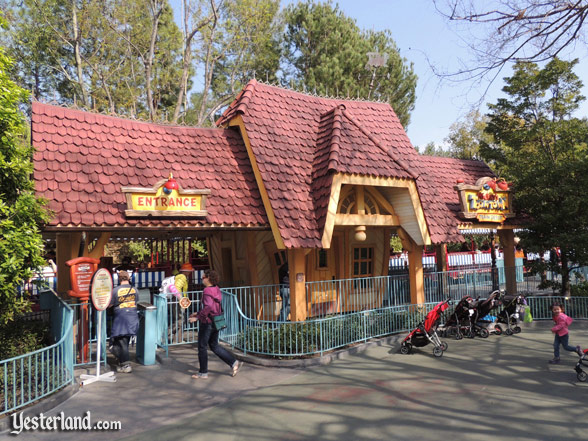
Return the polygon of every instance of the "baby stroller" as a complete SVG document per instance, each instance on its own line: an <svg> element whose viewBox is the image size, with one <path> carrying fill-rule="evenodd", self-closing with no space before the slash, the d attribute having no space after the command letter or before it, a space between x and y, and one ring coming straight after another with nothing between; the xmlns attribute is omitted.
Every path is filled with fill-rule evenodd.
<svg viewBox="0 0 588 441"><path fill-rule="evenodd" d="M476 303L474 299L470 296L464 296L457 304L452 314L447 319L443 328L443 335L446 336L451 335L455 333L455 338L459 340L463 339L464 335L473 338L475 334L473 327L473 320L472 318L475 312L474 308Z"/></svg>
<svg viewBox="0 0 588 441"><path fill-rule="evenodd" d="M524 313L526 302L524 297L520 295L514 296L504 296L503 301L504 308L498 315L498 323L506 324L506 330L504 330L505 335L510 335L520 333L522 329L518 324L520 315ZM498 328L501 326L497 325L495 326Z"/></svg>
<svg viewBox="0 0 588 441"><path fill-rule="evenodd" d="M582 382L585 382L588 376L586 372L582 369L582 366L588 366L588 349L585 349L579 359L575 367L575 372L576 370L578 380Z"/></svg>
<svg viewBox="0 0 588 441"><path fill-rule="evenodd" d="M434 344L433 352L434 356L441 357L448 346L446 342L442 342L436 332L438 326L443 312L449 307L449 299L436 305L427 315L424 321L419 323L415 329L408 334L401 344L400 352L403 354L408 354L412 351L412 347L423 347L430 343Z"/></svg>
<svg viewBox="0 0 588 441"><path fill-rule="evenodd" d="M502 334L502 329L491 321L482 319L487 316L488 316L491 311L501 305L501 298L502 294L500 290L495 290L485 299L477 301L474 306L474 313L472 317L473 331L482 338L487 338L491 331L498 335Z"/></svg>

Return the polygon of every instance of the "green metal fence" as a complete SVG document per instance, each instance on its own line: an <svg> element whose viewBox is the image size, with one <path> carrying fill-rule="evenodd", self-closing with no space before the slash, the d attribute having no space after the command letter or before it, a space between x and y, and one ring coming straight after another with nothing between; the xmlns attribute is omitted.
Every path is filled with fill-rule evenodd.
<svg viewBox="0 0 588 441"><path fill-rule="evenodd" d="M43 398L72 383L74 379L73 328L73 321L74 313L71 307L61 300L54 291L48 297L48 301L51 311L51 334L56 343L48 347L23 355L0 361L0 415L13 411Z"/></svg>

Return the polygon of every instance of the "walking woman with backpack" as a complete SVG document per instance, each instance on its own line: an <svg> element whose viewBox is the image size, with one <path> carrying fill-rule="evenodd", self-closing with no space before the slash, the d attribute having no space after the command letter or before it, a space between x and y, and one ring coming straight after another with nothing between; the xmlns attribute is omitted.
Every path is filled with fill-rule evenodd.
<svg viewBox="0 0 588 441"><path fill-rule="evenodd" d="M191 322L199 321L198 342L198 350L199 370L197 374L192 375L192 379L204 379L208 378L208 359L207 346L231 368L231 375L234 377L239 370L241 365L231 353L219 345L219 330L215 329L213 322L213 317L218 316L222 314L222 294L218 285L219 281L219 276L217 272L213 270L206 270L202 279L205 286L202 297L199 311L190 315L189 320Z"/></svg>

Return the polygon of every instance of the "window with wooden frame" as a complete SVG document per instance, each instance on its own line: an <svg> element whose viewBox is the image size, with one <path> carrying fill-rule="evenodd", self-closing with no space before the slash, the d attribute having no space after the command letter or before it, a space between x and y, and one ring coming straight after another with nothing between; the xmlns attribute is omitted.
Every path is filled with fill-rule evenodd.
<svg viewBox="0 0 588 441"><path fill-rule="evenodd" d="M352 277L369 277L373 276L374 262L374 247L353 247L352 264Z"/></svg>
<svg viewBox="0 0 588 441"><path fill-rule="evenodd" d="M328 250L324 249L318 249L316 253L316 269L321 270L323 270L328 269L329 265L328 258Z"/></svg>

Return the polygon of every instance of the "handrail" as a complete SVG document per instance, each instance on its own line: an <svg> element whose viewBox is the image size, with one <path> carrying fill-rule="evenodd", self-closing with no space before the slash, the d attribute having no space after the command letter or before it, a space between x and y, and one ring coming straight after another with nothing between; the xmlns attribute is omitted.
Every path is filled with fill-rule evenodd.
<svg viewBox="0 0 588 441"><path fill-rule="evenodd" d="M57 342L45 348L39 349L32 352L0 361L0 381L3 385L3 397L0 401L0 415L4 414L27 405L51 394L65 386L74 382L73 329L73 310L57 294L54 290L49 289L52 301L52 332L56 338L55 333L60 332Z"/></svg>

